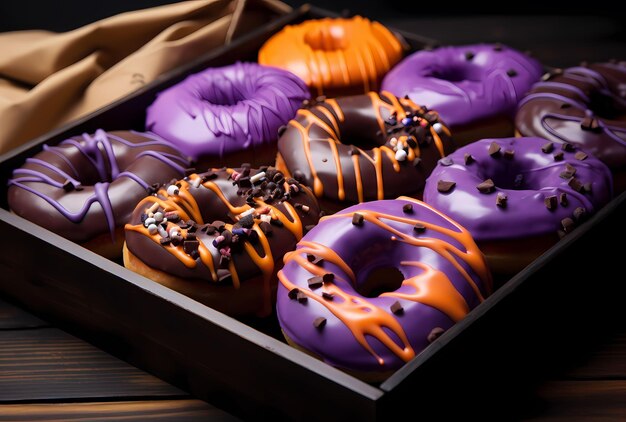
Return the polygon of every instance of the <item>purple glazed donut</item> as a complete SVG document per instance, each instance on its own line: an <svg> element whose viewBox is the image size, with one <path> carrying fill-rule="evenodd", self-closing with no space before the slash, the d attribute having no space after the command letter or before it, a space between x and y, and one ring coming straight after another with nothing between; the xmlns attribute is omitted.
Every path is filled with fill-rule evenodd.
<svg viewBox="0 0 626 422"><path fill-rule="evenodd" d="M8 184L8 203L12 212L68 239L109 258L121 257L124 240L124 225L130 217L138 201L160 185L183 176L188 165L186 158L164 140L152 134L129 131L107 132L98 129L93 135L85 134L68 139L55 146L44 146L41 152L26 160L23 166L15 170Z"/></svg>
<svg viewBox="0 0 626 422"><path fill-rule="evenodd" d="M278 129L295 116L296 111L309 96L308 88L300 79L288 71L252 63L238 63L218 68L209 68L190 77L160 93L152 105L147 109L146 128L163 137L197 162L200 167L247 163L260 164L274 163Z"/></svg>
<svg viewBox="0 0 626 422"><path fill-rule="evenodd" d="M423 200L452 218L468 229L487 258L492 270L497 273L510 274L518 271L555 243L564 234L574 229L579 222L605 205L612 198L612 179L609 169L602 162L570 144L556 144L541 138L530 137L522 138L485 139L466 146L442 159L427 180Z"/></svg>
<svg viewBox="0 0 626 422"><path fill-rule="evenodd" d="M601 160L610 167L613 173L616 193L626 190L626 61L616 62L596 63L569 68L564 70L558 69L544 75L543 81L534 85L529 94L521 101L515 118L516 130L520 136L539 136L555 142L569 142L581 147Z"/></svg>
<svg viewBox="0 0 626 422"><path fill-rule="evenodd" d="M514 49L497 44L478 44L472 45L443 47L432 50L423 50L410 55L393 68L384 78L381 88L398 96L408 95L410 99L417 103L438 111L442 120L451 128L456 144L463 145L475 140L490 137L513 136L513 118L518 102L542 75L542 66L538 61Z"/></svg>
<svg viewBox="0 0 626 422"><path fill-rule="evenodd" d="M415 356L483 300L491 292L491 277L483 257L467 230L423 202L407 197L401 197L395 200L380 200L356 205L321 219L318 225L302 238L295 251L285 255L285 265L278 275L277 315L288 343L367 381L381 380Z"/></svg>

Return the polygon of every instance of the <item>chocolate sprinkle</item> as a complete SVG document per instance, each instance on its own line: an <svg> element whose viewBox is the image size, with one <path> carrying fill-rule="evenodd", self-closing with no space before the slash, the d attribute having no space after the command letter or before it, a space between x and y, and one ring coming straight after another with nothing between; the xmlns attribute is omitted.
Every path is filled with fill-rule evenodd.
<svg viewBox="0 0 626 422"><path fill-rule="evenodd" d="M508 198L506 194L502 193L498 193L496 199L496 205L502 208L505 208L507 204Z"/></svg>
<svg viewBox="0 0 626 422"><path fill-rule="evenodd" d="M69 192L73 191L75 187L73 183L69 180L66 180L63 185L63 189L65 192Z"/></svg>
<svg viewBox="0 0 626 422"><path fill-rule="evenodd" d="M561 224L565 233L569 233L570 232L574 229L575 225L575 224L574 220L568 217L565 218L561 220Z"/></svg>
<svg viewBox="0 0 626 422"><path fill-rule="evenodd" d="M479 192L484 194L493 192L495 188L495 185L492 179L487 179L481 183L477 186L477 190L478 188Z"/></svg>
<svg viewBox="0 0 626 422"><path fill-rule="evenodd" d="M322 292L322 297L327 300L332 301L334 299L334 295L330 293L324 292Z"/></svg>
<svg viewBox="0 0 626 422"><path fill-rule="evenodd" d="M499 156L501 149L500 145L495 142L492 142L489 147L488 150L488 154L493 157L495 158L495 157Z"/></svg>
<svg viewBox="0 0 626 422"><path fill-rule="evenodd" d="M313 322L314 327L321 330L326 324L326 318L322 317L317 317Z"/></svg>
<svg viewBox="0 0 626 422"><path fill-rule="evenodd" d="M283 227L284 225L284 223L279 219L278 218L270 220L272 225L279 227Z"/></svg>
<svg viewBox="0 0 626 422"><path fill-rule="evenodd" d="M427 337L427 340L431 343L433 342L442 335L445 331L443 328L439 327L434 327L436 328L433 328Z"/></svg>
<svg viewBox="0 0 626 422"><path fill-rule="evenodd" d="M510 78L511 77L517 76L518 72L513 69L509 69L508 71L507 69L507 74Z"/></svg>
<svg viewBox="0 0 626 422"><path fill-rule="evenodd" d="M322 277L324 283L331 283L334 281L335 275L332 273L325 273Z"/></svg>
<svg viewBox="0 0 626 422"><path fill-rule="evenodd" d="M399 301L395 301L390 307L390 309L395 315L399 315L403 314L404 310Z"/></svg>
<svg viewBox="0 0 626 422"><path fill-rule="evenodd" d="M573 152L575 151L575 147L573 144L566 142L565 142L561 144L561 149L564 151L569 152Z"/></svg>
<svg viewBox="0 0 626 422"><path fill-rule="evenodd" d="M504 153L504 158L509 159L513 159L515 154L515 151L513 150L505 150Z"/></svg>
<svg viewBox="0 0 626 422"><path fill-rule="evenodd" d="M316 289L322 286L323 285L323 281L322 277L318 276L313 276L315 277L312 277L307 280L309 288L314 289Z"/></svg>
<svg viewBox="0 0 626 422"><path fill-rule="evenodd" d="M296 299L301 303L306 303L308 299L305 293L302 292L298 290L297 294L296 295Z"/></svg>
<svg viewBox="0 0 626 422"><path fill-rule="evenodd" d="M437 190L441 193L446 193L452 190L456 185L456 183L452 181L448 181L440 180L437 183Z"/></svg>
<svg viewBox="0 0 626 422"><path fill-rule="evenodd" d="M574 211L573 214L574 218L577 222L581 222L585 220L587 217L587 212L585 208L581 207L577 207Z"/></svg>
<svg viewBox="0 0 626 422"><path fill-rule="evenodd" d="M575 153L575 157L576 159L581 161L585 160L588 156L587 154L581 151L579 151Z"/></svg>
<svg viewBox="0 0 626 422"><path fill-rule="evenodd" d="M560 205L564 207L568 205L569 204L567 194L565 193L560 193L559 197L559 201Z"/></svg>
<svg viewBox="0 0 626 422"><path fill-rule="evenodd" d="M564 155L563 151L559 151L553 155L555 161L562 161L564 159Z"/></svg>
<svg viewBox="0 0 626 422"><path fill-rule="evenodd" d="M413 208L412 204L404 204L402 209L404 213L409 213L407 214L413 213Z"/></svg>
<svg viewBox="0 0 626 422"><path fill-rule="evenodd" d="M602 129L597 119L592 117L585 117L581 122L580 126L582 130L590 131L595 132L600 132Z"/></svg>
<svg viewBox="0 0 626 422"><path fill-rule="evenodd" d="M352 224L358 226L362 226L364 221L364 218L362 214L358 213L354 213L353 216L352 220Z"/></svg>
<svg viewBox="0 0 626 422"><path fill-rule="evenodd" d="M297 288L292 288L288 293L288 297L292 300L298 299L297 298L297 296L299 292L299 289Z"/></svg>
<svg viewBox="0 0 626 422"><path fill-rule="evenodd" d="M556 195L552 195L544 198L544 203L547 209L552 211L552 210L556 209L556 208L558 204L557 196Z"/></svg>
<svg viewBox="0 0 626 422"><path fill-rule="evenodd" d="M451 158L447 157L444 157L439 160L439 163L444 166L449 166L453 164L453 160Z"/></svg>
<svg viewBox="0 0 626 422"><path fill-rule="evenodd" d="M467 166L475 161L475 159L471 154L467 153L466 153L464 155L464 162Z"/></svg>
<svg viewBox="0 0 626 422"><path fill-rule="evenodd" d="M545 154L550 153L553 151L554 147L554 143L552 142L548 142L541 147L542 152L547 153Z"/></svg>
<svg viewBox="0 0 626 422"><path fill-rule="evenodd" d="M568 185L573 189L578 192L582 192L584 190L584 186L582 182L578 179L574 177L573 178L569 180Z"/></svg>
<svg viewBox="0 0 626 422"><path fill-rule="evenodd" d="M473 52L469 51L465 53L465 59L469 61L473 59L475 56L475 54Z"/></svg>

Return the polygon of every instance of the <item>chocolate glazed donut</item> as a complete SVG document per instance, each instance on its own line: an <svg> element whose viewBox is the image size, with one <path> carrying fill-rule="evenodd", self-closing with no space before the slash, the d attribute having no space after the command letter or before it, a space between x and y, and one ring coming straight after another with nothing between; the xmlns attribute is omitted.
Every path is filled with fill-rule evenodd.
<svg viewBox="0 0 626 422"><path fill-rule="evenodd" d="M305 105L289 123L278 142L277 168L312 187L322 207L329 211L335 211L350 204L405 195L420 196L427 178L439 159L454 150L449 129L440 121L438 114L417 105L407 98L400 99L386 92L379 94L371 92L369 94L328 99L321 98Z"/></svg>
<svg viewBox="0 0 626 422"><path fill-rule="evenodd" d="M530 93L520 102L515 121L517 133L521 136L538 136L554 142L573 144L592 154L608 165L614 176L614 183L616 194L626 189L626 61L616 62L597 63L565 69L558 69L544 75L543 82L535 84Z"/></svg>
<svg viewBox="0 0 626 422"><path fill-rule="evenodd" d="M240 169L215 169L206 173L192 174L182 180L173 182L156 193L143 199L137 206L126 229L126 243L124 251L124 265L130 269L232 316L265 316L271 313L276 287L276 273L282 266L282 256L294 248L298 240L318 222L320 212L315 198L310 190L272 168L253 170L246 166Z"/></svg>

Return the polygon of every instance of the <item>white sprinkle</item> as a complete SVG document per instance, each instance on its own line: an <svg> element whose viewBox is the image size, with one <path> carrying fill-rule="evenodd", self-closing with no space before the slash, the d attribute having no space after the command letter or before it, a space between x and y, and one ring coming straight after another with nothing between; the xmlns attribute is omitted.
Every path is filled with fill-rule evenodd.
<svg viewBox="0 0 626 422"><path fill-rule="evenodd" d="M151 225L147 226L148 230L148 232L152 235L156 234L158 232L158 228L156 224L149 224Z"/></svg>
<svg viewBox="0 0 626 422"><path fill-rule="evenodd" d="M250 180L252 184L256 183L261 180L266 176L265 172L260 172L250 177Z"/></svg>
<svg viewBox="0 0 626 422"><path fill-rule="evenodd" d="M175 185L169 185L167 189L167 194L172 196L174 195L178 195L179 193L179 188Z"/></svg>
<svg viewBox="0 0 626 422"><path fill-rule="evenodd" d="M156 223L156 220L154 218L150 217L148 219L147 217L145 221L144 222L144 226L147 227Z"/></svg>
<svg viewBox="0 0 626 422"><path fill-rule="evenodd" d="M178 227L172 227L169 231L169 236L172 238L177 238L181 236L181 233Z"/></svg>
<svg viewBox="0 0 626 422"><path fill-rule="evenodd" d="M260 216L260 220L265 222L270 223L272 219L270 215L268 214L261 214Z"/></svg>
<svg viewBox="0 0 626 422"><path fill-rule="evenodd" d="M432 126L435 131L435 132L440 133L443 131L443 126L442 124L437 122L438 123L434 123L433 126Z"/></svg>
<svg viewBox="0 0 626 422"><path fill-rule="evenodd" d="M395 158L398 161L405 161L407 157L407 153L403 149L399 149L396 151Z"/></svg>
<svg viewBox="0 0 626 422"><path fill-rule="evenodd" d="M301 209L303 210L301 211L308 212L309 212L310 208L310 207L306 205L302 205Z"/></svg>
<svg viewBox="0 0 626 422"><path fill-rule="evenodd" d="M153 218L157 221L155 222L159 222L159 223L163 221L164 216L162 212L158 212L154 213Z"/></svg>
<svg viewBox="0 0 626 422"><path fill-rule="evenodd" d="M148 215L149 218L153 218L154 217L154 213L153 212L149 212Z"/></svg>
<svg viewBox="0 0 626 422"><path fill-rule="evenodd" d="M396 145L398 142L397 138L394 137L389 140L389 144L392 146L396 146Z"/></svg>
<svg viewBox="0 0 626 422"><path fill-rule="evenodd" d="M197 188L200 186L201 182L201 178L199 177L196 178L191 181L191 183L192 187Z"/></svg>
<svg viewBox="0 0 626 422"><path fill-rule="evenodd" d="M148 210L148 213L153 213L157 211L159 207L159 203L158 202L154 202Z"/></svg>
<svg viewBox="0 0 626 422"><path fill-rule="evenodd" d="M168 237L168 234L166 230L160 225L158 226L157 227L158 232L163 238Z"/></svg>
<svg viewBox="0 0 626 422"><path fill-rule="evenodd" d="M253 213L254 213L255 209L254 208L250 208L239 215L240 217L241 218L242 218Z"/></svg>

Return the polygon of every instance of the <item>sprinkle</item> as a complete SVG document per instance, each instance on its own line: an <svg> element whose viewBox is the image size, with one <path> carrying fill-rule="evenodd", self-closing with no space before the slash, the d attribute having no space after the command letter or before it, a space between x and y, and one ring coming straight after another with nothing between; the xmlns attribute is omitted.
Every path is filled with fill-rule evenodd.
<svg viewBox="0 0 626 422"><path fill-rule="evenodd" d="M297 209L299 209L303 211L308 213L310 209L310 207L306 205L298 203L297 203L293 206Z"/></svg>
<svg viewBox="0 0 626 422"><path fill-rule="evenodd" d="M327 321L326 318L322 317L317 317L313 322L314 327L319 330L323 329L326 324Z"/></svg>
<svg viewBox="0 0 626 422"><path fill-rule="evenodd" d="M541 147L542 152L547 153L545 154L550 153L553 151L554 147L554 143L552 142L548 142Z"/></svg>
<svg viewBox="0 0 626 422"><path fill-rule="evenodd" d="M559 201L560 205L564 207L568 205L568 198L566 193L560 193L559 197Z"/></svg>
<svg viewBox="0 0 626 422"><path fill-rule="evenodd" d="M364 218L362 214L358 213L354 213L353 216L352 220L352 224L358 226L362 226L364 221Z"/></svg>
<svg viewBox="0 0 626 422"><path fill-rule="evenodd" d="M558 204L557 196L556 195L552 195L544 198L544 203L547 209L551 211L555 209L557 209L556 208Z"/></svg>
<svg viewBox="0 0 626 422"><path fill-rule="evenodd" d="M183 249L186 254L191 255L193 251L197 251L199 247L200 243L198 240L185 240L183 243Z"/></svg>
<svg viewBox="0 0 626 422"><path fill-rule="evenodd" d="M476 186L479 191L479 192L484 194L493 192L495 188L495 185L492 179L486 179L486 180L482 182L478 185Z"/></svg>
<svg viewBox="0 0 626 422"><path fill-rule="evenodd" d="M327 283L331 283L334 281L335 275L332 273L326 273L321 277L323 278L323 282L329 284Z"/></svg>
<svg viewBox="0 0 626 422"><path fill-rule="evenodd" d="M169 245L171 243L171 239L168 237L162 237L159 241L161 245L166 246L164 245Z"/></svg>
<svg viewBox="0 0 626 422"><path fill-rule="evenodd" d="M150 235L153 235L157 234L158 230L158 228L156 224L149 224L147 227L148 231Z"/></svg>
<svg viewBox="0 0 626 422"><path fill-rule="evenodd" d="M578 207L574 210L573 214L574 218L577 222L581 222L585 220L587 217L587 210L582 207Z"/></svg>
<svg viewBox="0 0 626 422"><path fill-rule="evenodd" d="M413 226L413 230L418 233L424 233L426 229L426 227L424 224L420 223L417 223Z"/></svg>
<svg viewBox="0 0 626 422"><path fill-rule="evenodd" d="M308 299L305 293L302 292L298 290L297 294L296 295L296 299L301 303L306 303Z"/></svg>
<svg viewBox="0 0 626 422"><path fill-rule="evenodd" d="M164 238L169 238L169 236L166 229L161 225L158 225L157 228L157 230L160 236Z"/></svg>
<svg viewBox="0 0 626 422"><path fill-rule="evenodd" d="M283 227L284 225L284 224L280 219L276 218L275 219L273 218L270 223L275 226L279 227Z"/></svg>
<svg viewBox="0 0 626 422"><path fill-rule="evenodd" d="M360 155L360 151L356 148L355 147L351 147L349 151L349 154L352 155Z"/></svg>
<svg viewBox="0 0 626 422"><path fill-rule="evenodd" d="M401 162L406 160L408 154L407 153L404 149L398 149L395 154L395 158L396 160Z"/></svg>
<svg viewBox="0 0 626 422"><path fill-rule="evenodd" d="M402 306L399 301L395 301L390 307L390 310L396 315L400 315L404 313L404 310Z"/></svg>
<svg viewBox="0 0 626 422"><path fill-rule="evenodd" d="M444 157L439 160L439 163L444 166L449 166L453 164L453 160L449 157Z"/></svg>
<svg viewBox="0 0 626 422"><path fill-rule="evenodd" d="M259 227L263 233L267 236L271 236L271 235L273 231L271 224L265 221L262 221L259 223Z"/></svg>
<svg viewBox="0 0 626 422"><path fill-rule="evenodd" d="M588 182L583 184L583 189L585 193L590 193L592 190L592 183L590 182Z"/></svg>
<svg viewBox="0 0 626 422"><path fill-rule="evenodd" d="M554 154L554 160L557 161L562 161L564 159L564 155L563 151L560 151Z"/></svg>
<svg viewBox="0 0 626 422"><path fill-rule="evenodd" d="M413 213L413 205L411 204L404 204L402 209L404 213Z"/></svg>
<svg viewBox="0 0 626 422"><path fill-rule="evenodd" d="M435 132L439 134L443 132L443 125L441 123L437 122L438 123L434 123L432 126L435 131Z"/></svg>
<svg viewBox="0 0 626 422"><path fill-rule="evenodd" d="M262 171L250 177L250 181L253 185L254 184L260 181L264 178L266 177L266 173Z"/></svg>
<svg viewBox="0 0 626 422"><path fill-rule="evenodd" d="M492 142L489 147L488 150L488 154L493 157L495 158L495 157L499 156L501 149L500 145L495 142Z"/></svg>
<svg viewBox="0 0 626 422"><path fill-rule="evenodd" d="M147 227L150 225L154 225L156 224L156 220L152 217L147 217L144 222L144 226Z"/></svg>
<svg viewBox="0 0 626 422"><path fill-rule="evenodd" d="M316 277L312 277L307 280L309 288L312 289L316 289L322 286L323 285L323 281L322 277L318 276L314 276Z"/></svg>
<svg viewBox="0 0 626 422"><path fill-rule="evenodd" d="M428 340L431 344L433 342L442 335L445 331L442 327L436 327L431 330L431 331L427 337L427 342Z"/></svg>
<svg viewBox="0 0 626 422"><path fill-rule="evenodd" d="M586 159L588 156L587 154L581 151L577 151L575 154L575 158L578 160L582 161Z"/></svg>
<svg viewBox="0 0 626 422"><path fill-rule="evenodd" d="M571 218L567 217L561 220L561 224L565 233L569 233L570 232L574 229L575 225L575 223Z"/></svg>
<svg viewBox="0 0 626 422"><path fill-rule="evenodd" d="M508 197L506 194L502 193L498 193L496 199L496 205L502 208L505 208L507 205Z"/></svg>
<svg viewBox="0 0 626 422"><path fill-rule="evenodd" d="M63 190L66 192L70 192L74 190L75 189L75 185L69 179L65 181L63 185Z"/></svg>
<svg viewBox="0 0 626 422"><path fill-rule="evenodd" d="M464 161L465 165L468 165L474 162L475 160L475 159L471 154L467 153L465 153L464 156Z"/></svg>
<svg viewBox="0 0 626 422"><path fill-rule="evenodd" d="M313 264L319 266L321 266L322 265L324 260L322 257L316 256L312 254L307 254L307 260Z"/></svg>
<svg viewBox="0 0 626 422"><path fill-rule="evenodd" d="M465 59L469 61L473 59L475 56L476 55L472 52L468 51L469 52L465 52Z"/></svg>
<svg viewBox="0 0 626 422"><path fill-rule="evenodd" d="M157 212L159 208L159 204L158 202L154 202L150 207L149 209L148 207L147 213L153 213Z"/></svg>
<svg viewBox="0 0 626 422"><path fill-rule="evenodd" d="M441 193L446 193L451 191L456 185L456 183L452 181L448 181L440 180L437 183L437 190Z"/></svg>
<svg viewBox="0 0 626 422"><path fill-rule="evenodd" d="M297 297L298 292L299 294L299 289L297 288L292 288L288 293L288 297L293 300L295 300Z"/></svg>
<svg viewBox="0 0 626 422"><path fill-rule="evenodd" d="M271 219L271 216L267 214L261 214L259 217L259 219L263 222L270 223Z"/></svg>
<svg viewBox="0 0 626 422"><path fill-rule="evenodd" d="M561 144L561 149L566 152L573 152L575 151L575 147L573 144L566 142L565 142Z"/></svg>
<svg viewBox="0 0 626 422"><path fill-rule="evenodd" d="M511 77L517 76L518 72L513 69L509 69L508 71L507 69L507 74L510 78Z"/></svg>
<svg viewBox="0 0 626 422"><path fill-rule="evenodd" d="M574 190L578 192L582 192L584 190L584 186L582 182L578 179L574 177L573 178L569 180L568 185Z"/></svg>
<svg viewBox="0 0 626 422"><path fill-rule="evenodd" d="M227 247L220 248L219 251L221 256L226 258L230 258L231 256L231 250L229 246L225 246Z"/></svg>
<svg viewBox="0 0 626 422"><path fill-rule="evenodd" d="M582 130L596 132L600 132L602 129L597 119L592 117L587 116L582 120L580 125Z"/></svg>
<svg viewBox="0 0 626 422"><path fill-rule="evenodd" d="M504 153L504 158L509 159L513 159L515 154L515 151L513 150L505 150Z"/></svg>
<svg viewBox="0 0 626 422"><path fill-rule="evenodd" d="M253 215L249 214L239 219L238 224L242 227L248 229L252 228L254 224L254 220Z"/></svg>
<svg viewBox="0 0 626 422"><path fill-rule="evenodd" d="M326 300L332 301L334 299L334 295L330 293L324 292L322 292L322 297Z"/></svg>

